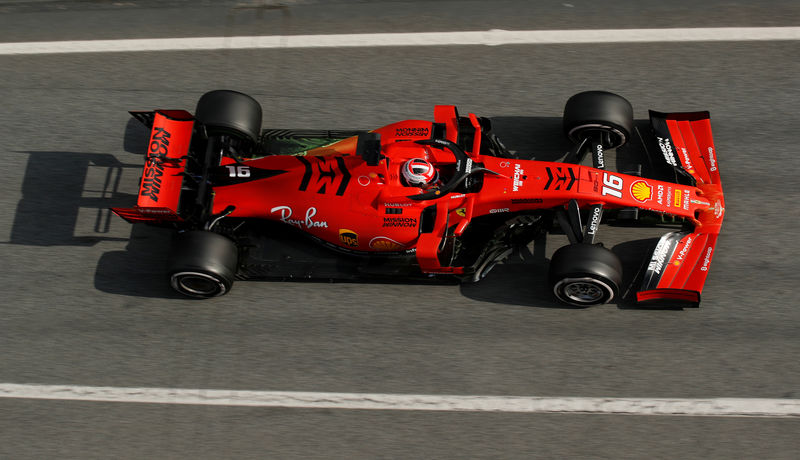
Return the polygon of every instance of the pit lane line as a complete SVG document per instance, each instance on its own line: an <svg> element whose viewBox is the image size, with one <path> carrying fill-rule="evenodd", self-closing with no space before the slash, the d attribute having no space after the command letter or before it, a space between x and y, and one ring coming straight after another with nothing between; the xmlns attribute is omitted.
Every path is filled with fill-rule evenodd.
<svg viewBox="0 0 800 460"><path fill-rule="evenodd" d="M140 403L182 405L266 407L357 410L384 410L472 412L588 414L621 415L735 417L800 418L800 399L734 398L632 398L497 396L392 394L222 390L216 389L137 388L125 387L54 385L18 384L0 384L0 398L127 403Z"/></svg>
<svg viewBox="0 0 800 460"><path fill-rule="evenodd" d="M501 30L411 33L390 33L252 36L130 39L32 42L0 43L0 55L119 52L221 50L250 49L285 49L300 48L416 46L479 45L497 46L509 45L619 43L666 42L763 41L800 40L800 27L722 27L718 28L699 28L560 30L521 30L515 31Z"/></svg>

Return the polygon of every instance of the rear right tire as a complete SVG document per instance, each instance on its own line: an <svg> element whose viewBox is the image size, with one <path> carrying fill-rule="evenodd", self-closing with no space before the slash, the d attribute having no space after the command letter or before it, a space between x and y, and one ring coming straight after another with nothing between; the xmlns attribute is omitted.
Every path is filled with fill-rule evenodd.
<svg viewBox="0 0 800 460"><path fill-rule="evenodd" d="M230 291L235 277L238 259L238 250L235 243L226 237L209 231L188 231L176 235L168 262L168 275L170 284L177 292L191 297L208 298L223 295Z"/></svg>

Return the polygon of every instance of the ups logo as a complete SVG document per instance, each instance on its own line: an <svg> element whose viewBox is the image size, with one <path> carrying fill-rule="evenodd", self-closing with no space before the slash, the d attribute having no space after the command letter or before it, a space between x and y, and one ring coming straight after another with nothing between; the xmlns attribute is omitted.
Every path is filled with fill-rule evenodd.
<svg viewBox="0 0 800 460"><path fill-rule="evenodd" d="M339 229L339 238L340 242L346 246L351 247L358 247L359 243L357 234L351 230L345 229Z"/></svg>

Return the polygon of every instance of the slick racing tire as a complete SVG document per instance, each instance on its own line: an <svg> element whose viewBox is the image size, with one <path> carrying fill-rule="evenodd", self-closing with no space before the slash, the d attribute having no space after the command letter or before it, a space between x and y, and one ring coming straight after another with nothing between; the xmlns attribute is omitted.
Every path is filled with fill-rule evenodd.
<svg viewBox="0 0 800 460"><path fill-rule="evenodd" d="M625 144L630 138L633 127L633 110L631 104L623 97L609 92L601 91L589 91L576 94L569 98L565 106L563 118L564 131L568 138L577 144L587 137L598 136L602 141L603 147L607 149L615 148Z"/></svg>
<svg viewBox="0 0 800 460"><path fill-rule="evenodd" d="M563 302L574 306L583 307L608 303L619 295L619 287L622 281L622 267L619 258L611 251L599 245L581 244L572 244L560 248L555 252L551 260L549 271L549 282L556 298Z"/></svg>
<svg viewBox="0 0 800 460"><path fill-rule="evenodd" d="M216 90L205 93L198 101L194 117L205 126L210 135L217 134L231 134L254 143L258 141L260 136L262 119L262 110L260 104L250 96L239 92L228 90Z"/></svg>
<svg viewBox="0 0 800 460"><path fill-rule="evenodd" d="M189 231L178 234L173 242L172 251L168 261L168 277L171 287L180 293L191 297L208 298L223 295L230 291L234 280L238 259L238 251L235 243L226 237L209 231Z"/></svg>

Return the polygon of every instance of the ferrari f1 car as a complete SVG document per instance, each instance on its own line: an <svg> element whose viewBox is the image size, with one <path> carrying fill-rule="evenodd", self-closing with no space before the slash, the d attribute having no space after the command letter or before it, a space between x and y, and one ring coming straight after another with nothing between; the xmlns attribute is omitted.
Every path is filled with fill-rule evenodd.
<svg viewBox="0 0 800 460"><path fill-rule="evenodd" d="M476 283L515 248L551 231L563 232L571 243L555 251L549 263L549 283L556 298L570 305L583 306L607 303L621 296L622 269L619 257L596 241L601 218L636 217L638 212L667 216L683 224L659 240L636 279L635 300L640 303L664 302L697 307L718 239L725 207L708 112L672 113L650 112L648 160L666 175L658 179L606 170L606 152L628 143L635 129L631 104L619 95L600 91L579 92L566 102L563 119L564 132L575 144L561 162L524 160L512 155L492 132L490 120L473 115L460 116L454 106L436 105L432 121L406 120L369 131L331 131L261 130L262 109L256 100L239 92L217 89L200 97L194 115L180 109L130 113L152 130L136 206L112 210L128 222L170 227L176 231L166 273L172 288L188 296L211 297L228 293L235 280L262 278L356 278L363 275L392 278L445 276ZM426 186L406 181L401 170L412 159L433 165L439 180ZM316 263L320 252L336 255L336 264ZM302 256L283 255L280 245L294 245ZM295 262L293 270L281 273L281 265Z"/></svg>

